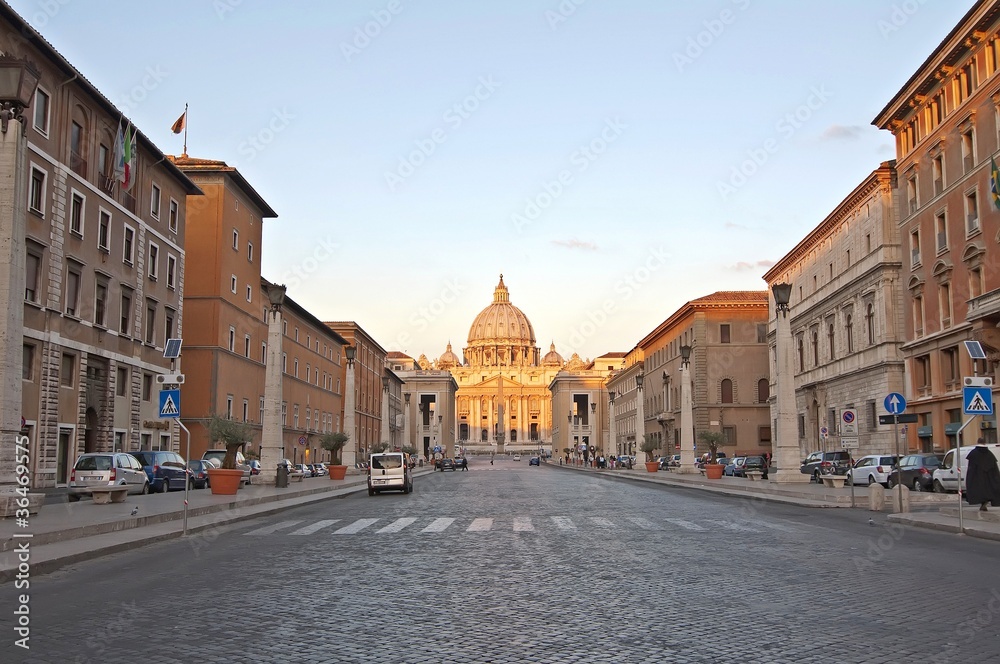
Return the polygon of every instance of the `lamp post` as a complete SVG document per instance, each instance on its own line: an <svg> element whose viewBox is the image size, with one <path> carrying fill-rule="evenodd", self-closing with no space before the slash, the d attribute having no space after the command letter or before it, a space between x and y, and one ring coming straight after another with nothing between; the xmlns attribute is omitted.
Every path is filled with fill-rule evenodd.
<svg viewBox="0 0 1000 664"><path fill-rule="evenodd" d="M8 56L0 56L0 172L4 174L0 181L0 292L7 294L9 304L0 316L0 450L0 516L15 516L19 507L17 489L28 489L28 484L19 484L20 477L27 481L30 476L27 472L18 472L18 457L28 456L28 462L21 465L30 469L38 454L37 448L28 450L30 441L21 435L23 347L23 299L25 291L26 205L25 186L26 146L24 110L29 107L39 80L39 73L31 62ZM28 494L29 509L36 512L44 500L44 494ZM17 121L13 131L7 132L11 120Z"/></svg>
<svg viewBox="0 0 1000 664"><path fill-rule="evenodd" d="M410 392L403 393L404 401L403 439L403 447L408 445L415 448L417 447L410 439ZM418 457L422 454L422 450L417 449L417 453Z"/></svg>
<svg viewBox="0 0 1000 664"><path fill-rule="evenodd" d="M390 381L387 376L382 376L382 413L380 431L380 440L383 445L390 444L389 435L389 389Z"/></svg>
<svg viewBox="0 0 1000 664"><path fill-rule="evenodd" d="M615 446L617 441L617 437L615 429L615 413L614 404L616 396L615 392L613 390L608 393L609 401L609 435L610 441L609 454L613 453L617 454L620 450L616 450Z"/></svg>
<svg viewBox="0 0 1000 664"><path fill-rule="evenodd" d="M347 365L345 385L344 414L343 431L349 435L348 441L343 450L343 463L350 468L355 466L357 462L357 448L358 442L356 438L355 415L356 404L355 395L355 370L356 346L349 346L344 349Z"/></svg>
<svg viewBox="0 0 1000 664"><path fill-rule="evenodd" d="M772 285L776 314L775 358L776 362L776 418L777 422L775 462L777 469L773 476L775 481L781 483L809 482L809 476L800 472L799 467L801 461L797 436L795 417L795 394L792 357L792 338L790 324L788 317L790 296L792 288L791 284L781 283Z"/></svg>
<svg viewBox="0 0 1000 664"><path fill-rule="evenodd" d="M681 416L680 420L681 434L680 438L681 452L680 466L677 472L686 473L692 473L696 472L695 463L695 447L693 425L693 407L691 389L690 368L691 346L685 345L680 347L681 359Z"/></svg>
<svg viewBox="0 0 1000 664"><path fill-rule="evenodd" d="M600 446L599 434L600 428L595 424L596 420L596 413L597 403L595 401L590 403L591 409L591 420L590 431L591 443L589 447L592 464L596 464L596 458L601 445Z"/></svg>
<svg viewBox="0 0 1000 664"><path fill-rule="evenodd" d="M645 431L645 419L643 390L644 376L642 369L635 377L637 394L636 399L637 403L636 408L636 417L635 450L634 455L636 460L636 464L640 463L639 455L644 441Z"/></svg>
<svg viewBox="0 0 1000 664"><path fill-rule="evenodd" d="M268 314L268 336L265 372L265 410L262 425L260 460L260 476L263 484L272 484L276 481L277 466L283 457L282 384L282 355L283 351L282 310L286 292L286 285L268 284L267 293L270 306Z"/></svg>

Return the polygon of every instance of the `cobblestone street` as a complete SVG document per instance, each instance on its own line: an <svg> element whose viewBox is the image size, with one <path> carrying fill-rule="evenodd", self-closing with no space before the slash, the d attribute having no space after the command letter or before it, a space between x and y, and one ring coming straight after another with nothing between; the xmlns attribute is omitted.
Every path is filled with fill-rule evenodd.
<svg viewBox="0 0 1000 664"><path fill-rule="evenodd" d="M1000 577L994 572L998 544L958 536L905 529L861 510L811 510L633 483L545 466L472 460L470 472L435 473L418 478L414 494L352 495L89 562L31 581L32 648L28 659L5 643L1 661L54 662L197 661L310 662L804 662L993 661L1000 656Z"/></svg>

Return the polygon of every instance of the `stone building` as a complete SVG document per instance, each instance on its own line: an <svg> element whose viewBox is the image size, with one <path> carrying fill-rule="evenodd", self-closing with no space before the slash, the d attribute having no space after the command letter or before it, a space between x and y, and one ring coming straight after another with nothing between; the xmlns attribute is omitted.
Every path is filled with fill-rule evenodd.
<svg viewBox="0 0 1000 664"><path fill-rule="evenodd" d="M910 448L939 451L955 445L963 419L963 378L976 373L963 341L980 340L988 358L977 366L979 376L989 376L995 385L997 363L1000 359L1000 243L996 220L1000 206L991 195L991 167L1000 154L1000 1L980 0L966 13L874 119L873 124L894 134L896 149L895 221L901 234L905 345L907 413L917 414L918 423L909 433ZM975 439L980 431L988 440L996 441L996 416L981 419L975 433L965 432L966 441Z"/></svg>
<svg viewBox="0 0 1000 664"><path fill-rule="evenodd" d="M878 414L884 414L883 401L888 394L904 390L903 342L904 336L900 242L893 212L893 189L896 179L895 161L884 163L860 183L829 215L763 276L769 288L778 283L792 284L789 312L793 349L798 439L803 456L821 449L842 449L842 421L846 410L857 427L856 435L846 436L854 457L874 453L894 453L893 427L878 424ZM774 333L769 340L774 355Z"/></svg>
<svg viewBox="0 0 1000 664"><path fill-rule="evenodd" d="M610 410L609 395L605 383L611 373L618 369L624 354L620 353L608 353L589 363L574 366L570 363L555 375L548 387L552 397L553 429L551 451L553 455L568 454L573 458L587 460L600 455L619 455L615 442L611 439L609 416Z"/></svg>
<svg viewBox="0 0 1000 664"><path fill-rule="evenodd" d="M387 352L376 340L357 323L353 321L331 321L324 324L343 338L348 346L354 347L355 357L354 364L344 361L343 371L354 371L354 432L346 432L351 436L348 445L353 445L356 458L363 459L369 454L374 445L381 442L383 411L383 378L385 374ZM352 400L345 395L343 407L349 408ZM343 390L347 389L345 372L343 376L345 383ZM388 418L391 413L384 413Z"/></svg>

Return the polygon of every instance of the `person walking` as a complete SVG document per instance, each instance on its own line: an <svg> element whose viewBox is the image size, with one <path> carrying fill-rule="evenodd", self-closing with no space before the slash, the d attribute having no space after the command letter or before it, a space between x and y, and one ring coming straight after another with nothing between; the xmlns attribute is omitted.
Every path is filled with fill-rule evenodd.
<svg viewBox="0 0 1000 664"><path fill-rule="evenodd" d="M980 504L980 511L987 511L987 504L991 502L994 507L1000 506L1000 469L996 458L991 450L986 447L984 439L979 437L976 445L967 455L966 499L971 504Z"/></svg>
<svg viewBox="0 0 1000 664"><path fill-rule="evenodd" d="M462 457L461 462L463 472L468 470L468 462L466 457Z"/></svg>

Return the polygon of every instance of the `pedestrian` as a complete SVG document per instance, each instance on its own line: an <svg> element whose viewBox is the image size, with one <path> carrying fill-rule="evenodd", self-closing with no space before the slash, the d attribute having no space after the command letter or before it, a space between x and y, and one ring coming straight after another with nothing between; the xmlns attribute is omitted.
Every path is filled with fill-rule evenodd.
<svg viewBox="0 0 1000 664"><path fill-rule="evenodd" d="M468 463L467 458L463 457L461 460L462 464L462 470L467 472L468 468Z"/></svg>
<svg viewBox="0 0 1000 664"><path fill-rule="evenodd" d="M762 456L762 471L761 480L768 480L768 473L769 463L768 454L764 453Z"/></svg>
<svg viewBox="0 0 1000 664"><path fill-rule="evenodd" d="M966 499L971 504L980 504L980 511L987 511L987 504L991 502L994 507L1000 506L1000 470L995 456L986 446L983 438L979 438L976 445L967 455Z"/></svg>

